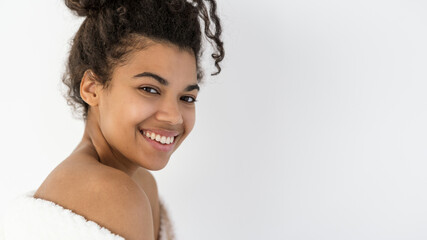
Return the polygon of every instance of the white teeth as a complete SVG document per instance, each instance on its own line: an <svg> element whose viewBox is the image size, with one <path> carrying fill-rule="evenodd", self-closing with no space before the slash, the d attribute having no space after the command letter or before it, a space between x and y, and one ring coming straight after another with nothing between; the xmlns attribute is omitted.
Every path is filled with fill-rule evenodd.
<svg viewBox="0 0 427 240"><path fill-rule="evenodd" d="M144 134L149 138L153 140L157 141L163 144L170 144L174 142L174 138L173 136L171 137L162 136L151 132L145 132Z"/></svg>

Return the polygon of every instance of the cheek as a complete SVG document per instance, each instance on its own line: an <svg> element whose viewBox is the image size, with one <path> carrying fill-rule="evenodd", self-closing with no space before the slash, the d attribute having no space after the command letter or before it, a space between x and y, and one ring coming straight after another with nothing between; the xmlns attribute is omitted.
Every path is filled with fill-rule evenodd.
<svg viewBox="0 0 427 240"><path fill-rule="evenodd" d="M101 114L103 115L101 120L104 126L108 129L114 129L119 132L126 133L133 131L134 128L143 121L153 115L156 110L156 105L148 101L143 99L140 96L129 93L125 94L115 95L105 100L100 108Z"/></svg>
<svg viewBox="0 0 427 240"><path fill-rule="evenodd" d="M121 119L126 120L128 124L134 125L138 125L142 122L154 115L157 109L157 107L155 103L143 99L139 97L135 97L133 98L129 98L121 103L120 109L118 112L118 117Z"/></svg>
<svg viewBox="0 0 427 240"><path fill-rule="evenodd" d="M125 135L122 127L125 127L128 120L128 114L124 114L127 110L126 104L122 104L118 95L110 94L109 96L104 98L102 102L99 106L100 116L100 126L102 133L106 139L110 144L115 144L115 141L122 142Z"/></svg>

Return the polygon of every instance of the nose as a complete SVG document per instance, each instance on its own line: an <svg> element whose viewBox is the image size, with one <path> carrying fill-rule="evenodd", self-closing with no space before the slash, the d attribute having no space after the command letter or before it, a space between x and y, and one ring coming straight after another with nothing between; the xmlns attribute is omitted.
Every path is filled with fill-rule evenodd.
<svg viewBox="0 0 427 240"><path fill-rule="evenodd" d="M172 125L178 125L183 123L183 118L178 104L176 101L168 100L164 100L160 105L158 110L156 114L156 119L159 121L167 122Z"/></svg>

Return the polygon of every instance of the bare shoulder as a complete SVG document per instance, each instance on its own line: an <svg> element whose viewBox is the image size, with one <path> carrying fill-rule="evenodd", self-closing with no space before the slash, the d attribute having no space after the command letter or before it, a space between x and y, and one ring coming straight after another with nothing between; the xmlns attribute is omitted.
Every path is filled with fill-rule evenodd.
<svg viewBox="0 0 427 240"><path fill-rule="evenodd" d="M141 168L139 168L133 178L137 184L139 184L141 188L143 188L147 195L156 199L158 199L158 190L156 181L152 173L145 169Z"/></svg>
<svg viewBox="0 0 427 240"><path fill-rule="evenodd" d="M154 231L152 213L151 207L149 199L143 190L129 177L123 173L118 172L110 175L102 175L96 178L93 182L89 184L88 188L83 190L82 195L87 194L90 196L78 204L81 206L90 206L89 208L81 207L86 211L82 214L85 214L94 221L127 239L134 240L154 240Z"/></svg>
<svg viewBox="0 0 427 240"><path fill-rule="evenodd" d="M148 170L141 168L139 168L136 173L135 173L133 178L136 183L141 187L146 194L149 200L151 207L153 218L154 227L155 235L155 240L156 238L157 240L160 229L160 208L158 192L157 184L155 179L153 175Z"/></svg>
<svg viewBox="0 0 427 240"><path fill-rule="evenodd" d="M83 168L77 164L74 164L66 166L62 166L52 172L45 181L33 197L49 200L56 203L108 229L112 232L130 240L153 240L154 236L152 212L149 199L140 186L126 174L122 172L99 168L98 166L89 164Z"/></svg>

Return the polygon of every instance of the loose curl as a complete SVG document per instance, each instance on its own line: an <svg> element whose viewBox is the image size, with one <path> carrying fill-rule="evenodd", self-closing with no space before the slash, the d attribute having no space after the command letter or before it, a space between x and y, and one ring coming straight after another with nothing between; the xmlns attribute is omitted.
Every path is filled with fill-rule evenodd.
<svg viewBox="0 0 427 240"><path fill-rule="evenodd" d="M190 50L194 53L196 60L198 83L203 80L203 71L200 66L199 60L202 55L202 35L200 18L203 22L206 39L211 43L215 51L211 56L214 60L217 72L210 74L215 76L221 72L221 68L219 64L224 58L224 50L221 38L222 30L215 0L194 0L190 2L182 0L65 0L65 5L77 15L85 18L73 39L71 48L65 72L62 81L68 88L66 99L68 104L86 121L88 113L89 105L80 97L80 85L82 77L87 70L91 70L104 87L108 87L112 73L117 64L123 63L132 51L143 49L148 45L141 37L145 37L155 41L171 43L183 49ZM210 5L208 9L205 1Z"/></svg>

